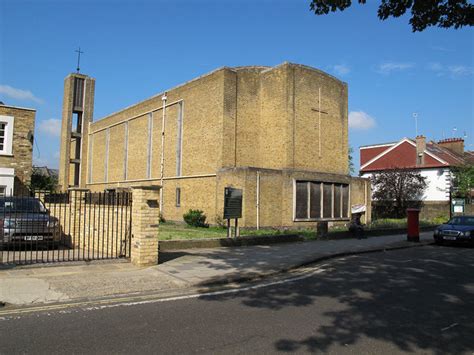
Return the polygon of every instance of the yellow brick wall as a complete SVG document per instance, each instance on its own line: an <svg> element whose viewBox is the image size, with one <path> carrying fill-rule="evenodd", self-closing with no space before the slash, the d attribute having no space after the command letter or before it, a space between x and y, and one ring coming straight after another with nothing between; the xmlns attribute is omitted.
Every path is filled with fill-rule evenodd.
<svg viewBox="0 0 474 355"><path fill-rule="evenodd" d="M347 88L346 84L318 70L300 65L285 63L272 68L257 67L222 68L170 90L167 94L164 185L164 217L171 220L182 220L182 215L190 208L204 210L211 224L223 211L224 186L243 187L245 202L241 225L256 226L256 169L246 169L247 166L261 169L260 226L303 226L305 222L293 223L293 179L318 177L316 172L339 174L330 176L337 180L348 180ZM90 125L90 136L92 140L92 183L83 186L97 192L106 188L160 184L161 133L162 121L162 93L108 116ZM182 176L187 178L176 179L179 104L183 111ZM151 178L147 179L148 115L153 110ZM108 183L104 182L105 170L105 130L108 126L110 131L108 170ZM124 178L125 123L128 119L128 157L127 182ZM320 107L317 99L321 87L321 109L329 114L321 114L321 135L319 134L318 113L311 109ZM175 207L177 186L181 188L181 207ZM321 159L319 155L319 136L321 136ZM354 200L359 200L361 196L354 194ZM83 162L82 171L88 165Z"/></svg>

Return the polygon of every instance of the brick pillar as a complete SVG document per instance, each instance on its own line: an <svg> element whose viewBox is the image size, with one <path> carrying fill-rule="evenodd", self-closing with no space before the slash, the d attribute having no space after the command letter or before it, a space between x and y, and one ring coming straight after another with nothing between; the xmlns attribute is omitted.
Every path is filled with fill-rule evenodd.
<svg viewBox="0 0 474 355"><path fill-rule="evenodd" d="M132 188L133 207L132 210L132 225L131 262L138 266L149 266L158 264L158 231L160 215L159 200L160 186L138 186Z"/></svg>

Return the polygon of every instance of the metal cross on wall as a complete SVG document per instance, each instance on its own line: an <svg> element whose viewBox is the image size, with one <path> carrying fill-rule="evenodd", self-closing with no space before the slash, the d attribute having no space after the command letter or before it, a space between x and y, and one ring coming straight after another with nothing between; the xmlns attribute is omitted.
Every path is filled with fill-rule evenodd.
<svg viewBox="0 0 474 355"><path fill-rule="evenodd" d="M76 67L77 71L78 74L80 70L80 58L81 54L85 53L82 50L81 52L81 48L79 46L78 50L74 51L78 53L77 69Z"/></svg>
<svg viewBox="0 0 474 355"><path fill-rule="evenodd" d="M312 111L318 112L318 135L319 153L319 157L321 157L321 114L326 114L327 116L328 112L326 110L322 110L321 107L321 88L319 88L318 93L319 96L318 101L318 108L312 108Z"/></svg>

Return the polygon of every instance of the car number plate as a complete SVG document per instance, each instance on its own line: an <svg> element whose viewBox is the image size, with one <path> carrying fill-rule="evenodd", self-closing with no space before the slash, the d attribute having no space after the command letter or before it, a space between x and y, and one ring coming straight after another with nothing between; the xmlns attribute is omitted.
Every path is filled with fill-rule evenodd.
<svg viewBox="0 0 474 355"><path fill-rule="evenodd" d="M24 239L26 241L38 241L43 240L43 236L25 236Z"/></svg>
<svg viewBox="0 0 474 355"><path fill-rule="evenodd" d="M446 240L455 240L458 239L454 236L444 236L443 239Z"/></svg>

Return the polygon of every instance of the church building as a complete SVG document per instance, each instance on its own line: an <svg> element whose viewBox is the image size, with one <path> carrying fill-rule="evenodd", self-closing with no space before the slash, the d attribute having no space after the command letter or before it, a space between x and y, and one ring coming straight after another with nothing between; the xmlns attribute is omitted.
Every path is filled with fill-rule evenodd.
<svg viewBox="0 0 474 355"><path fill-rule="evenodd" d="M184 213L191 209L203 210L212 225L223 217L225 187L242 189L243 209L239 225L245 227L308 227L319 221L345 221L349 219L352 205L365 205L370 219L370 182L366 179L350 176L348 164L348 91L347 84L315 68L286 62L274 67L257 66L223 67L152 97L97 120L93 119L95 78L76 73L66 77L64 93L59 180L62 189L82 188L94 191L117 190L139 185L161 185L161 213L166 220L182 221Z"/></svg>

